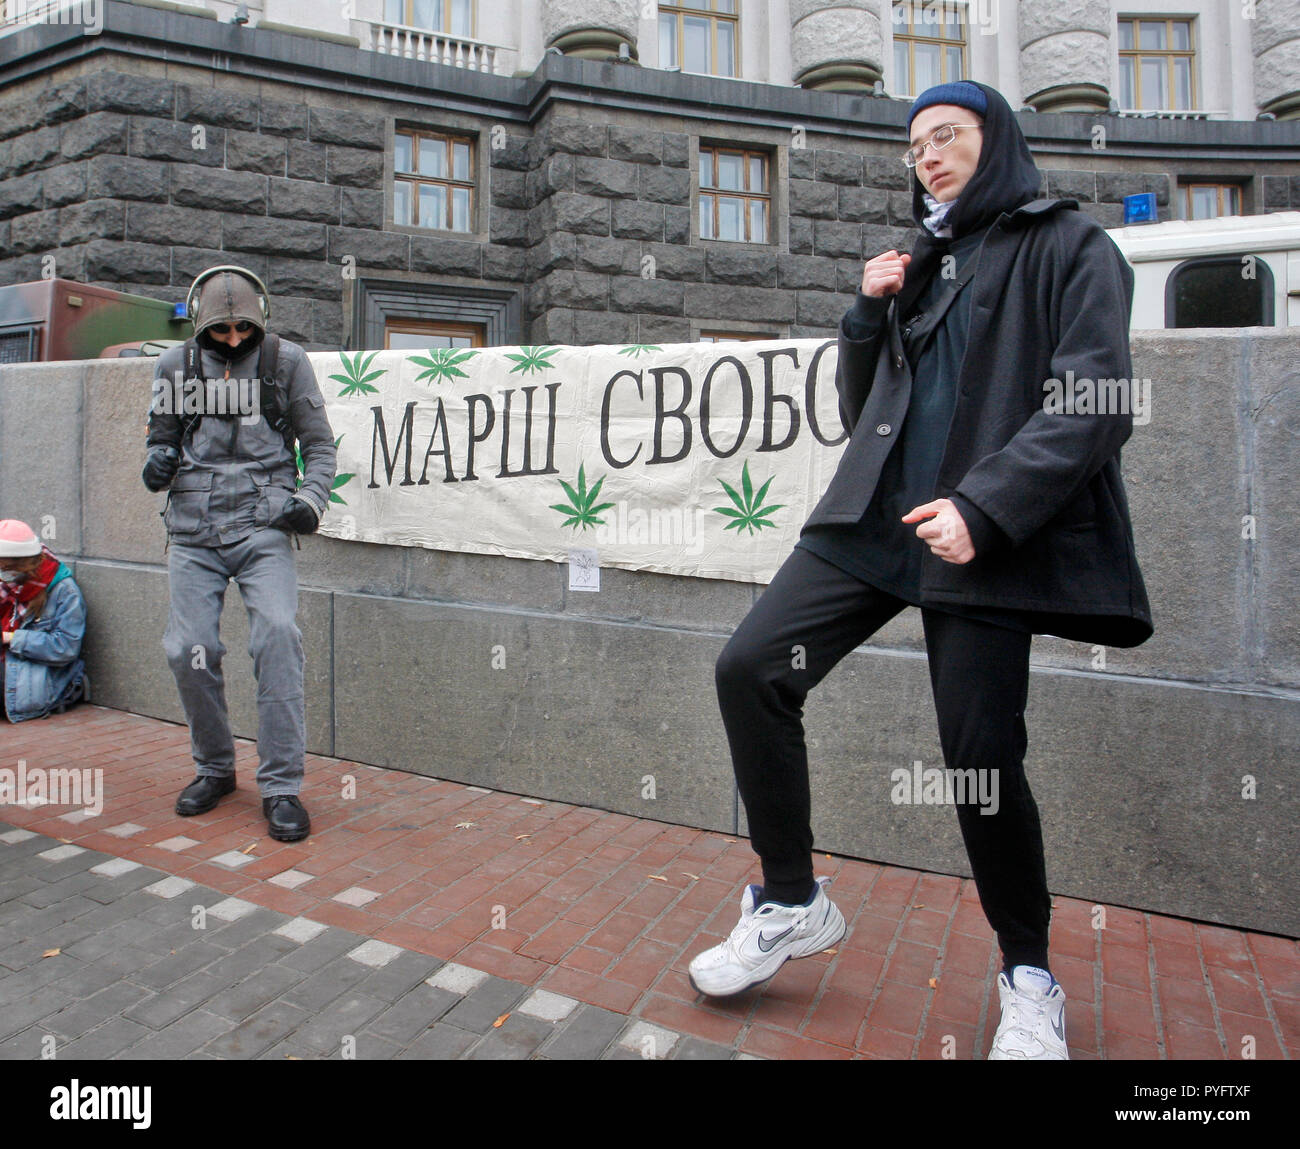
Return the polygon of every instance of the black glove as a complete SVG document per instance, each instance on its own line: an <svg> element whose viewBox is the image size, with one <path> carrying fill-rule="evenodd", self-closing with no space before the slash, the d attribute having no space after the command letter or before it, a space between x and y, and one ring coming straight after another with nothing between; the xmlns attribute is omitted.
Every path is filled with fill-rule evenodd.
<svg viewBox="0 0 1300 1149"><path fill-rule="evenodd" d="M310 534L315 532L319 525L319 519L314 509L303 500L295 496L290 498L279 516L269 524L270 528L283 530L298 534Z"/></svg>
<svg viewBox="0 0 1300 1149"><path fill-rule="evenodd" d="M160 491L168 486L179 468L180 460L179 453L173 446L151 448L142 472L142 478L145 485L152 492Z"/></svg>

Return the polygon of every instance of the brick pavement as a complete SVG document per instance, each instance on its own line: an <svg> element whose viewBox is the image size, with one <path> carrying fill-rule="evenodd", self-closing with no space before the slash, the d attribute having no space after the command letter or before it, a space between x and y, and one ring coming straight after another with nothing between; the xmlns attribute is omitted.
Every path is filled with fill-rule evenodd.
<svg viewBox="0 0 1300 1149"><path fill-rule="evenodd" d="M191 776L185 728L122 712L83 706L58 718L0 729L5 769L103 768L104 810L93 818L65 805L7 805L0 833L0 1058L325 1058L800 1058L967 1059L985 1054L997 1019L995 947L970 881L823 855L850 932L835 950L788 965L767 985L722 1002L702 999L688 986L686 962L729 932L755 861L746 841L708 832L311 756L304 795L315 829L306 843L280 844L267 838L253 781L255 749L239 742L240 789L206 816L178 818L171 803ZM1068 992L1067 1030L1074 1059L1291 1059L1300 1051L1300 946L1296 941L1112 907L1096 930L1092 904L1059 897L1054 902L1052 968Z"/></svg>

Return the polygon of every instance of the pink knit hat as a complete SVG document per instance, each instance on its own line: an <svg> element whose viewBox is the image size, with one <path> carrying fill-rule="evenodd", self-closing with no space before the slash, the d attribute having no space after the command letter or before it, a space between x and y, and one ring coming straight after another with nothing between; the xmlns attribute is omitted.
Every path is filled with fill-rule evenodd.
<svg viewBox="0 0 1300 1149"><path fill-rule="evenodd" d="M42 544L30 526L20 520L6 519L0 521L0 558L11 558L35 556L42 554Z"/></svg>

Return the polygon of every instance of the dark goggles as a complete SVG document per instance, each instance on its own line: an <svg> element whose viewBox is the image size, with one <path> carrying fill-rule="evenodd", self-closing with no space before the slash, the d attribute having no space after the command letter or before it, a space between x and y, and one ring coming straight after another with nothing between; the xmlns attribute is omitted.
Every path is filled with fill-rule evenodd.
<svg viewBox="0 0 1300 1149"><path fill-rule="evenodd" d="M241 321L233 325L228 323L211 325L206 329L216 336L226 336L231 334L232 330L242 335L246 335L253 330L254 324L249 321Z"/></svg>

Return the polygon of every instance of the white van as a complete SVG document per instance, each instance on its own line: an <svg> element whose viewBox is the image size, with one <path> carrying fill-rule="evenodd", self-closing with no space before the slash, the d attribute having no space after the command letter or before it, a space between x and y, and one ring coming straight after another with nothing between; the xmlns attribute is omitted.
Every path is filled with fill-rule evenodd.
<svg viewBox="0 0 1300 1149"><path fill-rule="evenodd" d="M1300 328L1300 211L1250 216L1232 216L1193 221L1175 221L1110 229L1108 233L1134 269L1135 285L1131 329L1264 326Z"/></svg>

